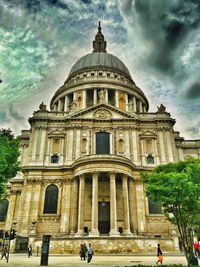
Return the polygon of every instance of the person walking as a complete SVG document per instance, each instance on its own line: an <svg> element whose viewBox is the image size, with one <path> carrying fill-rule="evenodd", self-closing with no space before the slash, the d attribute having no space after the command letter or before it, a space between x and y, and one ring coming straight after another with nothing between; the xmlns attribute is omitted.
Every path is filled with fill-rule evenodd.
<svg viewBox="0 0 200 267"><path fill-rule="evenodd" d="M86 256L86 251L85 244L81 244L80 247L80 257L82 261L82 257L84 261Z"/></svg>
<svg viewBox="0 0 200 267"><path fill-rule="evenodd" d="M6 260L8 256L8 248L7 247L3 247L5 248L3 249L1 258L2 260L4 256Z"/></svg>
<svg viewBox="0 0 200 267"><path fill-rule="evenodd" d="M162 252L160 246L160 244L158 244L157 247L157 260L156 264L158 264L160 262L161 265L163 261L163 257Z"/></svg>
<svg viewBox="0 0 200 267"><path fill-rule="evenodd" d="M32 245L30 244L27 249L28 255L29 259L31 255L32 257Z"/></svg>
<svg viewBox="0 0 200 267"><path fill-rule="evenodd" d="M89 243L89 246L87 248L87 255L88 259L87 262L90 263L92 259L93 255L93 251L91 245L91 243Z"/></svg>
<svg viewBox="0 0 200 267"><path fill-rule="evenodd" d="M194 252L195 256L198 257L199 255L199 246L198 242L196 242L193 244Z"/></svg>

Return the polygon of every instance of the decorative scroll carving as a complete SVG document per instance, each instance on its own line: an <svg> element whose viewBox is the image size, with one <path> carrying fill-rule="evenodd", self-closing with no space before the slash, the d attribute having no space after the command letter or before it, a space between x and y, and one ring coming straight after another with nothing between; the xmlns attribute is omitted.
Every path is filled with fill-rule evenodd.
<svg viewBox="0 0 200 267"><path fill-rule="evenodd" d="M41 216L40 218L39 216L39 221L42 222L58 222L60 220L60 216Z"/></svg>

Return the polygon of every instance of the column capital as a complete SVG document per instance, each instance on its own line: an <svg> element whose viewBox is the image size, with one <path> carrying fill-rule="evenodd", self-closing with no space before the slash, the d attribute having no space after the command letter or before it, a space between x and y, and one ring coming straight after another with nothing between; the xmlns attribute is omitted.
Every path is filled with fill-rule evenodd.
<svg viewBox="0 0 200 267"><path fill-rule="evenodd" d="M128 180L128 175L124 174L122 176L123 181L124 180Z"/></svg>
<svg viewBox="0 0 200 267"><path fill-rule="evenodd" d="M110 179L115 179L116 177L116 173L114 172L110 172Z"/></svg>
<svg viewBox="0 0 200 267"><path fill-rule="evenodd" d="M99 176L99 172L93 172L92 174L92 178L97 178L97 180Z"/></svg>
<svg viewBox="0 0 200 267"><path fill-rule="evenodd" d="M85 179L85 175L83 174L79 176L80 181L81 180L84 180Z"/></svg>

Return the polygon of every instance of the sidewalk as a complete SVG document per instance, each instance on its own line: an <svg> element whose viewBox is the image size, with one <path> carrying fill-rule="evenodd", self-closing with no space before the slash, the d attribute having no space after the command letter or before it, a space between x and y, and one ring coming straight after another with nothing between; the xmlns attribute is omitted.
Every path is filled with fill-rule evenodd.
<svg viewBox="0 0 200 267"><path fill-rule="evenodd" d="M53 267L82 267L90 265L97 267L126 267L136 265L155 265L157 257L150 255L94 255L91 263L89 265L86 261L81 261L79 255L49 255L49 262L48 266ZM12 267L19 267L17 266L26 267L36 267L40 266L40 256L33 256L30 258L27 257L27 254L11 254L10 256L9 263L6 263L5 259L0 260L0 266L5 267L3 266ZM187 265L185 257L182 255L165 255L163 264L180 264Z"/></svg>

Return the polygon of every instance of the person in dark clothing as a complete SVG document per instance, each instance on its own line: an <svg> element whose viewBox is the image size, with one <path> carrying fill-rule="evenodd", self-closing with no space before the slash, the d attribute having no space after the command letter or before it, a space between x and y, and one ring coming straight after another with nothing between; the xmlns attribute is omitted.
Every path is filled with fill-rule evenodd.
<svg viewBox="0 0 200 267"><path fill-rule="evenodd" d="M85 260L86 254L86 249L85 244L81 244L80 249L80 257L82 261L82 257L84 261Z"/></svg>
<svg viewBox="0 0 200 267"><path fill-rule="evenodd" d="M158 244L157 247L157 255L158 259L156 263L157 264L160 262L162 265L163 259L163 257L162 252L160 246L160 244Z"/></svg>
<svg viewBox="0 0 200 267"><path fill-rule="evenodd" d="M28 257L30 258L31 255L32 257L32 245L30 244L27 249Z"/></svg>
<svg viewBox="0 0 200 267"><path fill-rule="evenodd" d="M4 256L6 260L8 256L8 251L7 247L3 247L5 248L3 249L1 258L2 260Z"/></svg>

